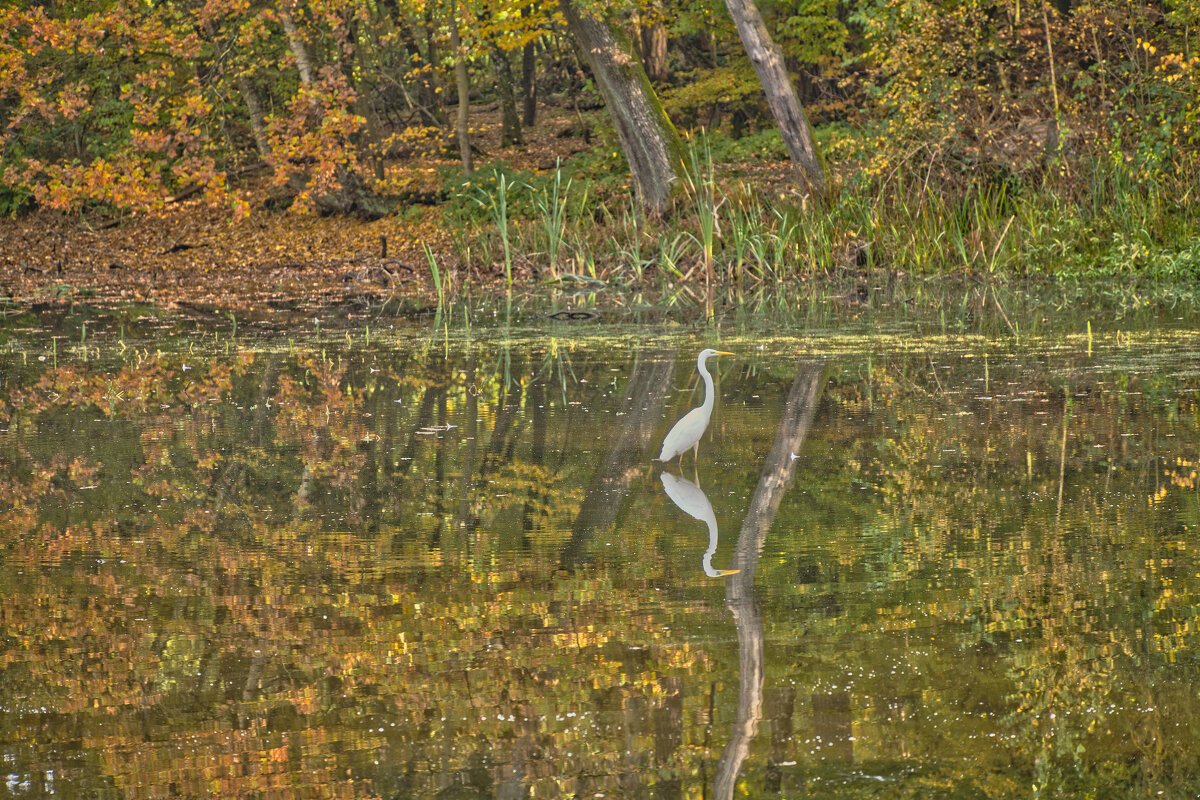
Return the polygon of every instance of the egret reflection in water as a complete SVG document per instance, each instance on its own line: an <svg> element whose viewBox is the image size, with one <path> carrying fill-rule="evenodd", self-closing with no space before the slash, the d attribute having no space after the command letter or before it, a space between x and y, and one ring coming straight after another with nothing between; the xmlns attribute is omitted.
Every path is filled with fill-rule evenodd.
<svg viewBox="0 0 1200 800"><path fill-rule="evenodd" d="M707 577L719 577L738 573L737 569L722 570L713 568L711 561L718 544L718 526L711 504L703 491L695 484L687 480L664 471L660 475L667 496L682 510L689 515L707 524L709 535L709 546L703 557L702 566Z"/></svg>

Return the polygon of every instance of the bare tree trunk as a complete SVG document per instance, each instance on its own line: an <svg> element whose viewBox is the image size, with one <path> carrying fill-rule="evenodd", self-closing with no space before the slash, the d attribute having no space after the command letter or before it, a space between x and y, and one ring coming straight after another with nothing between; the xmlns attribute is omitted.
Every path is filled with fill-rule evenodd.
<svg viewBox="0 0 1200 800"><path fill-rule="evenodd" d="M780 767L788 760L789 747L793 738L793 720L796 690L794 686L781 686L766 693L764 697L765 713L770 722L770 741L767 759L766 777L764 783L769 794L780 795L782 776Z"/></svg>
<svg viewBox="0 0 1200 800"><path fill-rule="evenodd" d="M303 86L310 87L315 81L315 70L312 59L302 35L291 13L281 9L279 15L288 39L289 45L297 64L297 69Z"/></svg>
<svg viewBox="0 0 1200 800"><path fill-rule="evenodd" d="M824 162L816 148L806 116L790 80L781 55L774 43L753 0L726 0L726 5L734 21L745 49L755 69L790 155L812 192L823 195L828 191L828 183Z"/></svg>
<svg viewBox="0 0 1200 800"><path fill-rule="evenodd" d="M735 601L731 599L732 591L727 587L727 606L733 618L738 640L739 686L735 720L729 740L718 762L713 790L714 800L732 800L741 768L749 754L751 743L756 736L761 715L764 677L764 636L761 614L751 592ZM735 575L729 576L727 586L735 582L752 583L754 574L751 570L748 579Z"/></svg>
<svg viewBox="0 0 1200 800"><path fill-rule="evenodd" d="M252 134L257 150L264 159L269 161L271 150L266 131L265 114L257 90L246 71L238 70L237 80L239 91L247 107ZM232 48L229 43L220 41L218 28L211 18L204 22L203 27L206 35L216 48L227 51ZM224 71L219 65L223 59L218 59L218 67Z"/></svg>
<svg viewBox="0 0 1200 800"><path fill-rule="evenodd" d="M643 207L655 213L665 212L682 184L685 173L684 150L678 134L663 108L623 29L619 25L578 9L571 0L559 0L569 29L590 66L628 162L637 198Z"/></svg>
<svg viewBox="0 0 1200 800"><path fill-rule="evenodd" d="M475 389L476 377L476 353L471 349L468 359L464 381L467 388L465 415L465 444L460 482L460 490L458 521L460 526L467 527L471 519L470 503L472 486L474 482L475 463L478 435L478 393Z"/></svg>
<svg viewBox="0 0 1200 800"><path fill-rule="evenodd" d="M405 48L413 63L427 65L416 72L415 78L417 86L417 101L413 103L402 83L400 87L409 106L420 114L433 126L439 127L445 123L445 115L439 104L437 87L435 83L437 73L429 65L429 56L423 54L417 43L410 36L405 42ZM432 52L431 44L428 52Z"/></svg>
<svg viewBox="0 0 1200 800"><path fill-rule="evenodd" d="M740 600L752 595L754 573L759 555L784 493L792 477L796 460L792 455L800 453L816 410L823 386L824 372L823 362L802 362L798 364L797 373L789 392L773 446L768 456L740 532L733 566L741 571L727 582L727 600Z"/></svg>
<svg viewBox="0 0 1200 800"><path fill-rule="evenodd" d="M546 400L546 384L541 380L534 380L529 385L527 407L532 407L532 433L529 463L539 470L545 465L545 446L547 421ZM522 530L527 535L533 530L536 505L542 494L544 487L538 482L533 482L529 487L522 514Z"/></svg>
<svg viewBox="0 0 1200 800"><path fill-rule="evenodd" d="M605 529L616 521L623 508L623 503L640 465L646 462L648 455L646 451L659 420L674 368L674 359L666 353L644 350L637 352L620 409L621 426L611 432L608 450L593 474L572 527L572 534L563 551L560 564L571 571L589 561L588 546L596 531Z"/></svg>
<svg viewBox="0 0 1200 800"><path fill-rule="evenodd" d="M361 133L355 137L355 149L368 157L376 180L381 182L385 176L380 113L372 98L378 98L378 91L368 83L364 83L360 76L376 75L381 72L378 61L372 63L368 58L369 48L362 45L368 39L363 30L372 31L372 26L361 26L355 15L349 15L340 31L342 35L340 45L342 56L340 61L343 74L354 92L357 114L365 120L365 134Z"/></svg>
<svg viewBox="0 0 1200 800"><path fill-rule="evenodd" d="M337 167L338 190L316 194L314 201L321 213L351 214L367 219L377 219L387 214L387 209L354 169L342 164ZM312 87L316 79L315 61L293 16L287 11L280 9L280 19L288 39L289 45L295 59L301 82L306 88ZM310 105L311 119L309 124L316 124L323 114L318 104L314 100Z"/></svg>
<svg viewBox="0 0 1200 800"><path fill-rule="evenodd" d="M492 59L501 109L501 146L523 144L520 117L517 110L515 81L507 53L498 46L492 45Z"/></svg>
<svg viewBox="0 0 1200 800"><path fill-rule="evenodd" d="M247 107L253 137L258 151L263 158L269 160L271 153L270 143L266 132L265 115L263 107L256 88L248 75L243 74L238 77L239 91Z"/></svg>
<svg viewBox="0 0 1200 800"><path fill-rule="evenodd" d="M532 127L536 120L536 42L529 42L523 47L522 62L523 123L525 127ZM522 7L522 16L529 16L531 8L527 5Z"/></svg>
<svg viewBox="0 0 1200 800"><path fill-rule="evenodd" d="M668 43L665 25L661 17L661 11L656 8L652 11L655 15L655 21L641 24L639 28L642 58L648 77L653 81L660 84L668 79Z"/></svg>
<svg viewBox="0 0 1200 800"><path fill-rule="evenodd" d="M450 42L455 58L455 73L458 103L456 121L456 132L464 173L469 175L474 171L469 132L469 79L466 58L458 28L457 12L458 4L454 3L451 8L450 35Z"/></svg>

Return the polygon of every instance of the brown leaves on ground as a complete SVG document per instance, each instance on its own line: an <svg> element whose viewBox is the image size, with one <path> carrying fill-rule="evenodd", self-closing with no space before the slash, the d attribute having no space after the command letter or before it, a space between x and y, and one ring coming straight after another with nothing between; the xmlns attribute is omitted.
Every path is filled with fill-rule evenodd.
<svg viewBox="0 0 1200 800"><path fill-rule="evenodd" d="M438 206L413 204L407 212L371 222L341 217L321 217L261 210L267 191L264 180L261 187L248 189L255 212L247 219L237 220L229 209L209 207L196 200L180 202L159 213L132 213L122 216L70 216L46 211L0 221L0 294L16 302L51 302L83 298L97 302L148 302L167 307L182 305L228 309L261 308L275 304L331 305L355 298L376 298L433 291L423 245L429 246L445 269L457 266L448 229ZM545 170L585 147L581 140L557 135L573 122L566 113L549 108L538 126L525 132L526 145L500 149L498 115L493 109L473 112L472 126L476 144L491 159L501 159L517 169ZM382 185L388 193L398 189L427 197L438 191L437 168L457 165L451 157L435 154L412 154L403 162L390 164ZM485 284L497 277L487 266L463 277Z"/></svg>
<svg viewBox="0 0 1200 800"><path fill-rule="evenodd" d="M376 281L387 272L368 269L392 264L391 272L413 280L416 270L398 269L394 262L420 263L389 246L389 259L381 258L381 236L396 237L397 226L391 218L372 223L336 218L320 218L263 212L243 221L232 221L227 211L184 203L161 215L132 216L108 226L52 214L36 214L0 224L0 270L6 295L19 301L50 300L61 297L90 296L102 301L143 301L170 307L182 302L233 308L261 305L275 301L336 302L346 295L348 282Z"/></svg>

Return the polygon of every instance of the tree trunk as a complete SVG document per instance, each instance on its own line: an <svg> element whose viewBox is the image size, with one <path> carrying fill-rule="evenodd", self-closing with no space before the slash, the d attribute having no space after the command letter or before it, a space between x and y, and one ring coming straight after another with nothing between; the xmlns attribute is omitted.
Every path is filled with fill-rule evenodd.
<svg viewBox="0 0 1200 800"><path fill-rule="evenodd" d="M630 375L619 411L622 425L609 431L608 449L593 473L573 524L571 537L563 549L560 564L564 569L573 570L586 564L590 559L589 546L595 533L612 525L624 509L624 502L634 478L641 473L641 465L647 462L649 446L661 415L674 367L674 354L643 349L635 354Z"/></svg>
<svg viewBox="0 0 1200 800"><path fill-rule="evenodd" d="M507 55L499 46L492 45L492 59L501 109L501 146L505 147L523 143L521 132L521 123L517 108L515 79Z"/></svg>
<svg viewBox="0 0 1200 800"><path fill-rule="evenodd" d="M302 35L293 17L290 13L281 10L279 16L287 36L289 45L297 64L297 69L303 86L310 87L315 81L315 70L312 59Z"/></svg>
<svg viewBox="0 0 1200 800"><path fill-rule="evenodd" d="M740 571L726 577L726 607L730 610L738 634L739 686L736 715L729 740L718 763L713 792L715 800L732 800L738 777L757 732L762 710L764 671L764 639L762 618L754 593L754 583L757 561L776 515L784 492L791 481L796 461L816 411L823 384L823 365L801 362L787 398L775 439L741 529L732 565Z"/></svg>
<svg viewBox="0 0 1200 800"><path fill-rule="evenodd" d="M387 213L387 208L381 200L365 183L355 169L340 163L336 169L338 185L333 191L314 193L314 201L319 211L324 214L350 214L366 219L379 219ZM285 11L280 11L280 19L288 38L289 46L297 63L297 68L301 82L306 88L311 88L315 81L317 72L314 60L292 15ZM314 100L310 105L311 117L308 124L316 125L323 114L318 104ZM307 178L294 175L292 183L308 182Z"/></svg>
<svg viewBox="0 0 1200 800"><path fill-rule="evenodd" d="M242 73L238 79L239 90L248 110L252 134L257 148L261 156L266 160L270 161L271 149L266 130L265 114L256 88L248 75Z"/></svg>
<svg viewBox="0 0 1200 800"><path fill-rule="evenodd" d="M539 471L545 464L545 446L547 422L546 399L546 385L544 381L535 379L529 384L527 408L532 407L532 431L529 464ZM533 481L528 489L522 513L522 530L526 537L533 531L536 522L535 515L538 503L544 492L544 488L540 481ZM472 410L469 396L467 410L468 416Z"/></svg>
<svg viewBox="0 0 1200 800"><path fill-rule="evenodd" d="M413 70L417 88L417 102L412 101L402 83L400 88L410 109L415 110L433 126L440 127L446 123L445 116L439 104L437 88L434 82L437 75L436 71L427 65L431 63L410 35L405 41L405 49L414 65L418 64L425 65Z"/></svg>
<svg viewBox="0 0 1200 800"><path fill-rule="evenodd" d="M438 99L440 85L439 80L440 76L436 68L439 63L440 56L435 35L436 27L433 21L433 3L426 3L421 28L424 42L426 46L426 52L424 62L428 69L426 82L432 93L429 99Z"/></svg>
<svg viewBox="0 0 1200 800"><path fill-rule="evenodd" d="M525 127L532 127L536 122L536 42L529 42L524 46L522 56L522 85L523 107L523 123ZM522 10L522 16L529 16L530 9L527 4Z"/></svg>
<svg viewBox="0 0 1200 800"><path fill-rule="evenodd" d="M640 25L641 52L644 65L648 76L653 82L660 83L665 82L668 78L668 43L665 25L661 18L659 10L654 8L655 21Z"/></svg>
<svg viewBox="0 0 1200 800"><path fill-rule="evenodd" d="M247 108L252 135L257 149L264 160L270 161L271 149L266 129L265 114L258 92L247 71L238 70L237 80L239 91ZM210 19L204 23L204 29L208 39L222 49L230 46L226 43L219 42L218 26Z"/></svg>
<svg viewBox="0 0 1200 800"><path fill-rule="evenodd" d="M790 155L812 192L823 195L827 192L828 184L824 163L814 144L806 116L790 80L779 51L775 45L753 0L725 0L745 49L755 69Z"/></svg>
<svg viewBox="0 0 1200 800"><path fill-rule="evenodd" d="M678 134L659 101L641 63L637 58L628 37L620 26L577 9L571 0L559 0L569 29L591 69L615 128L630 169L637 198L642 206L653 213L662 213L669 207L674 195L684 183L685 169L684 150Z"/></svg>
<svg viewBox="0 0 1200 800"><path fill-rule="evenodd" d="M457 12L458 4L454 3L451 8L450 33L450 43L455 59L455 74L458 104L456 119L456 132L464 173L469 176L473 170L473 163L469 133L469 79L466 58L458 28Z"/></svg>
<svg viewBox="0 0 1200 800"><path fill-rule="evenodd" d="M478 436L478 393L470 388L475 386L476 370L476 351L471 350L468 357L464 384L468 387L466 400L465 417L465 444L460 479L458 521L460 527L468 529L472 519L471 504L472 486L475 480L475 464Z"/></svg>
<svg viewBox="0 0 1200 800"><path fill-rule="evenodd" d="M377 75L380 71L380 64L369 62L366 55L368 48L361 46L362 33L357 19L352 14L345 22L344 27L334 29L339 36L338 50L341 55L339 63L343 76L354 93L356 113L364 120L365 130L353 135L352 141L357 152L366 156L369 161L376 180L381 181L386 177L382 155L383 147L379 116L371 99L376 93L359 79L359 75Z"/></svg>

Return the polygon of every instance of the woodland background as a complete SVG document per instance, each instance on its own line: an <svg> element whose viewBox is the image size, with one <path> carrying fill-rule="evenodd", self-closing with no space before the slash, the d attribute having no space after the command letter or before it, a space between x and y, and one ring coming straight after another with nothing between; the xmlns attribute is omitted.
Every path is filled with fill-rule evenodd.
<svg viewBox="0 0 1200 800"><path fill-rule="evenodd" d="M472 280L585 280L633 286L775 280L847 273L1120 275L1131 281L1189 279L1200 273L1195 211L1200 143L1200 8L1187 0L1030 3L1026 0L766 0L758 8L810 122L828 186L815 193L792 165L728 9L707 0L604 2L489 0L251 2L240 0L150 3L104 0L97 2L15 2L0 7L0 204L0 257L11 297L118 283L130 297L188 284L189 276L241 271L271 292L295 295L338 280L367 281L388 291L410 283L442 294ZM668 202L650 202L627 139L614 131L594 69L603 61L626 73L669 118L662 131L676 146ZM580 48L580 19L598 24L612 46Z"/></svg>

